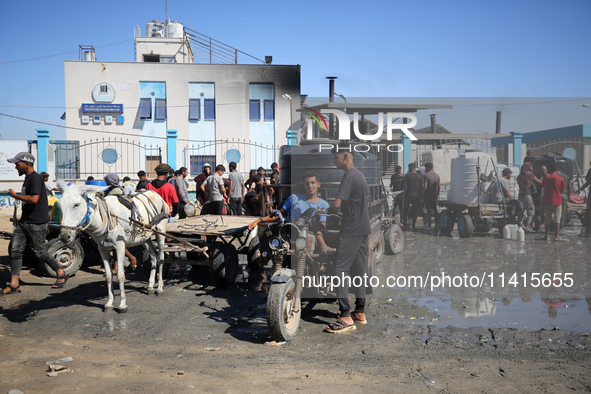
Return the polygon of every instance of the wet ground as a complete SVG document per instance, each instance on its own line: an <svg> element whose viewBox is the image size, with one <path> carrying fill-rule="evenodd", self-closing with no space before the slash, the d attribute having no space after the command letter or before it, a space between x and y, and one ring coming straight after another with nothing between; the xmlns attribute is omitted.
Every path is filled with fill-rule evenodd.
<svg viewBox="0 0 591 394"><path fill-rule="evenodd" d="M401 314L400 319L414 319L438 326L453 325L457 327L509 327L533 330L559 328L581 333L591 332L591 272L589 266L591 251L591 239L577 237L581 227L574 225L566 228L562 233L563 241L543 241L540 234L526 235L526 242L502 239L499 234L477 235L470 239L462 239L454 232L451 237L429 235L426 231L406 232L407 247L403 255L391 257L380 267L379 275L382 283L388 276L400 277L399 285L407 279L406 287L379 287L376 293L377 301L386 305L400 305L404 303L421 306L424 315ZM416 286L408 277L417 277L423 279L422 286Z"/></svg>
<svg viewBox="0 0 591 394"><path fill-rule="evenodd" d="M368 324L346 334L332 335L321 332L325 324L334 320L338 309L335 303L320 304L304 314L300 330L294 341L269 348L265 343L270 341L265 324L265 292L257 292L248 281L226 288L215 287L207 272L178 266L170 272L163 297L146 295L147 284L140 270L127 276L128 313L122 314L101 312L106 299L106 288L100 267L85 267L61 290L49 290L53 279L42 277L34 270L24 269L21 294L0 300L0 387L7 392L15 388L24 392L198 392L202 391L245 392L347 391L352 392L586 392L591 390L591 333L587 268L591 239L575 237L576 226L565 242L539 241L540 235L528 236L525 243L503 240L497 235L461 239L456 236L438 237L422 232L406 233L406 250L399 256L386 256L377 273L381 281L391 275L402 278L436 276L493 278L474 287L450 286L379 286L368 307ZM54 362L73 371L48 378L46 362ZM532 273L561 274L538 286L531 285ZM0 272L8 279L9 258L0 252ZM507 283L515 272L520 280L501 287L502 273ZM572 273L573 284L568 288L563 284L566 273ZM8 240L0 240L1 250L6 250ZM523 287L522 273L529 282Z"/></svg>

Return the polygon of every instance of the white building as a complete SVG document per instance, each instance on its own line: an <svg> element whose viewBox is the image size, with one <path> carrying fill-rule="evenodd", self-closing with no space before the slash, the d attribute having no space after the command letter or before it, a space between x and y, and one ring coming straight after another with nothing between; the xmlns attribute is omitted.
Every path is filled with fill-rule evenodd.
<svg viewBox="0 0 591 394"><path fill-rule="evenodd" d="M236 161L241 172L260 166L269 168L271 163L278 160L277 147L288 143L286 134L294 120L300 117L296 112L300 105L300 65L271 65L270 58L257 64L237 64L238 56L247 55L223 44L215 45L209 40L175 22L163 23L152 21L147 24L148 36L135 36L136 62L97 61L92 47L81 48L81 61L65 61L65 85L67 140L80 141L75 154L78 163L77 176L83 178L89 175L101 177L106 173L113 172L134 177L137 171L146 170L149 174L158 162L167 162L176 168L187 167L192 175L199 173L204 162L227 165L229 161ZM59 154L56 166L62 166L73 160L71 154L60 163ZM212 62L207 64L193 62L196 58ZM176 149L174 149L174 131L176 131Z"/></svg>

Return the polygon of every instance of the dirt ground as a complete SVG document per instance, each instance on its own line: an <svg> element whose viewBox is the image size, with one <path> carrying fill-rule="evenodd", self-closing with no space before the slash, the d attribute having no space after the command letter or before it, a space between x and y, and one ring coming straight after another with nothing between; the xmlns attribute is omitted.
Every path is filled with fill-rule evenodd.
<svg viewBox="0 0 591 394"><path fill-rule="evenodd" d="M321 304L304 314L300 330L294 341L270 348L265 319L265 292L255 292L247 282L224 288L215 287L206 271L187 272L185 265L170 273L163 296L147 296L147 284L140 269L128 276L126 286L129 310L126 314L103 313L102 307L106 302L106 286L100 266L84 267L60 290L49 289L54 279L42 276L36 269L24 268L22 278L22 294L0 298L0 391L20 390L25 393L99 393L103 392L190 393L205 391L222 392L406 392L511 393L591 391L591 335L556 329L533 331L514 328L481 327L463 328L418 324L413 320L397 318L401 313L430 316L418 306L371 300L368 309L368 324L348 333L333 335L321 332L326 323L334 320L338 309L336 303ZM5 281L9 278L10 264L7 247L12 229L7 215L0 218L0 270ZM73 372L47 377L47 364L66 357L74 360L59 363Z"/></svg>

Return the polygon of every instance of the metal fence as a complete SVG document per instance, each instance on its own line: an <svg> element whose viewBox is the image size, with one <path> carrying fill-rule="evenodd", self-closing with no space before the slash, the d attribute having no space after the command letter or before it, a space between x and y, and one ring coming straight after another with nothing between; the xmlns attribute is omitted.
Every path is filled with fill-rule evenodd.
<svg viewBox="0 0 591 394"><path fill-rule="evenodd" d="M278 162L280 145L267 145L256 143L246 140L233 140L217 140L195 141L192 145L183 147L183 166L187 168L191 176L195 176L202 172L203 164L208 163L214 169L217 164L222 164L226 167L226 171L229 171L228 164L233 161L237 163L237 171L246 174L252 169L256 169L261 166L268 169L273 162Z"/></svg>
<svg viewBox="0 0 591 394"><path fill-rule="evenodd" d="M84 179L90 176L100 180L108 173L117 173L122 179L125 175L135 179L139 170L147 171L148 177L154 177L153 169L162 161L162 149L158 146L150 146L142 145L135 141L127 139L114 139L109 138L86 141L51 141L54 146L56 179Z"/></svg>
<svg viewBox="0 0 591 394"><path fill-rule="evenodd" d="M531 150L534 152L534 156L539 156L548 153L559 153L570 159L572 159L574 163L573 174L581 173L583 177L589 167L589 160L591 160L591 138L582 137L578 139L570 139L556 140L551 142L533 143L527 143L527 150Z"/></svg>

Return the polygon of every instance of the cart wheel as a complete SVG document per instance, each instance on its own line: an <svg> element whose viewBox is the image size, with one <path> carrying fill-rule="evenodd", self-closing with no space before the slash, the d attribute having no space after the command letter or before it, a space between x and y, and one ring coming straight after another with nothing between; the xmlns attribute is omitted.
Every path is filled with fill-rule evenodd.
<svg viewBox="0 0 591 394"><path fill-rule="evenodd" d="M54 238L46 243L45 248L49 256L53 257L57 261L60 266L68 275L73 276L81 266L84 260L84 250L80 244L79 240L75 240L71 245L66 245L58 238ZM56 272L46 263L40 263L40 267L48 276L53 277L57 276Z"/></svg>
<svg viewBox="0 0 591 394"><path fill-rule="evenodd" d="M267 300L267 324L270 336L276 341L291 341L296 335L299 327L301 314L301 301L296 305L292 305L294 301L295 282L291 277L286 283L273 283L270 288Z"/></svg>
<svg viewBox="0 0 591 394"><path fill-rule="evenodd" d="M263 266L261 262L260 249L260 242L258 237L254 237L250 242L248 248L247 257L247 261L249 269L253 271L261 271Z"/></svg>
<svg viewBox="0 0 591 394"><path fill-rule="evenodd" d="M441 212L439 219L439 226L441 233L446 234L450 234L454 227L454 217L452 213L450 211L446 209Z"/></svg>
<svg viewBox="0 0 591 394"><path fill-rule="evenodd" d="M230 285L234 284L239 270L239 263L238 254L235 247L230 244L221 244L216 247L211 255L212 267L212 275L215 282L221 286Z"/></svg>
<svg viewBox="0 0 591 394"><path fill-rule="evenodd" d="M385 252L385 248L384 233L380 232L377 237L377 241L376 245L374 249L374 253L376 260L377 263L381 262L384 256Z"/></svg>
<svg viewBox="0 0 591 394"><path fill-rule="evenodd" d="M401 229L399 225L395 224L387 230L384 235L385 241L385 253L389 255L393 255L398 254L402 252L404 248L404 234Z"/></svg>
<svg viewBox="0 0 591 394"><path fill-rule="evenodd" d="M458 230L460 237L464 238L468 238L472 236L473 230L474 228L472 219L470 215L468 214L461 214L458 219Z"/></svg>

